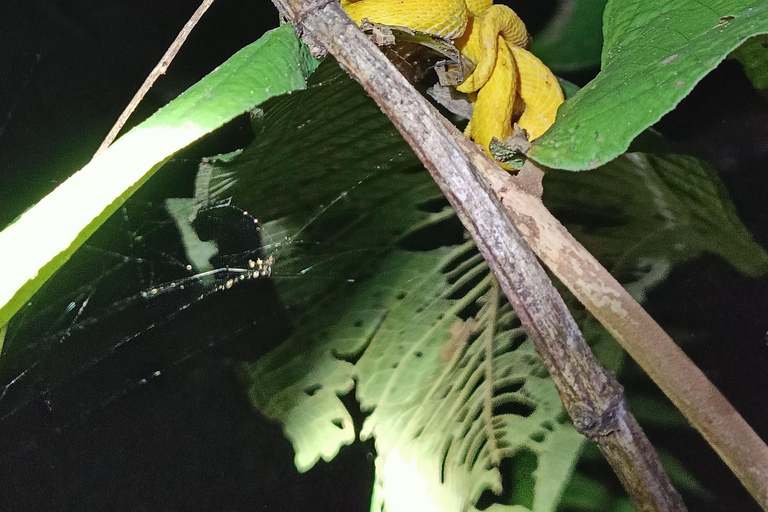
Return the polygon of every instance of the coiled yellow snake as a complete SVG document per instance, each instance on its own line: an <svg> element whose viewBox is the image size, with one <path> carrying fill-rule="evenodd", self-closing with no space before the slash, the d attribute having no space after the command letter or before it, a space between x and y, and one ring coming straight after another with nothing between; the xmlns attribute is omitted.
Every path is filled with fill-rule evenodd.
<svg viewBox="0 0 768 512"><path fill-rule="evenodd" d="M476 64L476 68L457 89L462 92L469 93L474 105L472 117L465 131L466 135L485 147L487 151L493 137L503 140L513 132L513 117L515 113L515 101L518 95L526 107L516 122L527 131L531 140L543 134L554 122L557 109L564 99L562 91L552 72L537 58L527 50L529 35L522 20L509 8L503 5L493 5L493 0L341 0L342 7L358 25L365 19L378 24L407 27L414 30L451 39L462 53Z"/></svg>

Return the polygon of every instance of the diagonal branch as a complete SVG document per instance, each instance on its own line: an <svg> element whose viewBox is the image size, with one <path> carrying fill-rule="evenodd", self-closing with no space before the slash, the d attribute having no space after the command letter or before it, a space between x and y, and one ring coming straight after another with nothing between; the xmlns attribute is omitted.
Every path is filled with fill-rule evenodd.
<svg viewBox="0 0 768 512"><path fill-rule="evenodd" d="M291 21L313 50L327 49L337 60L366 90L390 118L432 175L471 234L544 360L577 429L595 441L618 474L638 510L643 511L684 511L685 507L663 471L654 450L627 409L620 385L595 360L564 303L530 249L505 213L499 199L479 170L478 165L496 167L452 127L448 127L434 108L419 95L350 20L336 0L274 0L280 11Z"/></svg>

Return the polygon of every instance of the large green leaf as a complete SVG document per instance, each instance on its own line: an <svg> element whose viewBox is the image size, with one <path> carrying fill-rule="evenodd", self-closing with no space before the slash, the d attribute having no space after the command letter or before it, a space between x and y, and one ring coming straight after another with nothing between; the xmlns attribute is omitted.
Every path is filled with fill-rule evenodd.
<svg viewBox="0 0 768 512"><path fill-rule="evenodd" d="M296 450L296 466L305 471L321 458L329 459L355 438L353 418L339 397L354 389L363 411L371 412L361 435L376 437L378 475L374 506L400 511L399 499L442 510L516 504L531 510L553 510L571 471L581 441L564 421L563 410L537 356L474 247L462 239L461 229L438 190L378 108L330 62L313 74L308 90L271 100L253 113L256 141L243 151L203 164L191 212L229 200L262 219L264 241L273 256L272 275L294 321L294 333L284 345L243 369L252 400L264 414L282 423ZM549 173L546 184L547 202L600 257L618 271L640 295L667 274L672 265L716 246L736 246L721 253L739 268L753 274L764 270L766 257L741 226L715 174L691 158L636 154L623 157L595 174ZM619 369L624 354L596 325L585 320L586 333L610 368ZM692 187L685 188L683 177L690 176Z"/></svg>
<svg viewBox="0 0 768 512"><path fill-rule="evenodd" d="M519 326L519 321L472 246L457 248L434 270L408 276L408 294L388 308L388 315L357 364L358 397L364 410L373 410L364 426L363 436L375 435L380 456L377 465L377 497L383 497L387 510L408 510L408 500L419 499L418 510L480 510L492 502L534 510L553 510L559 501L563 483L569 479L582 439L568 423L558 396L531 342ZM478 312L465 323L458 318L466 308ZM385 509L382 503L374 503L373 510ZM458 295L459 301L445 300Z"/></svg>
<svg viewBox="0 0 768 512"><path fill-rule="evenodd" d="M603 41L602 32L602 16L607 0L561 0L556 14L541 32L537 33L532 44L532 51L548 66L556 73L567 73L579 71L599 66Z"/></svg>
<svg viewBox="0 0 768 512"><path fill-rule="evenodd" d="M374 413L365 425L366 435L376 436L379 497L394 511L399 500L431 500L445 510L459 510L491 489L511 493L507 498L534 510L554 510L582 442L565 417L558 395L509 305L503 299L476 249L463 238L462 229L433 182L375 104L331 63L315 72L308 90L268 102L254 116L258 134L255 143L238 155L204 168L198 179L198 203L208 206L225 197L262 219L264 240L272 249L272 274L281 297L295 318L295 333L286 343L244 370L252 399L262 412L282 423L296 450L296 466L305 471L320 458L328 459L355 437L352 418L339 398L356 386L361 407ZM403 495L400 464L418 469L423 476ZM515 470L536 475L510 488L507 478Z"/></svg>
<svg viewBox="0 0 768 512"><path fill-rule="evenodd" d="M624 152L635 137L676 106L708 72L715 68L728 54L752 35L768 32L768 3L761 0L740 1L736 0L683 0L671 3L661 0L610 0L604 14L604 44L600 74L560 108L556 124L531 149L530 156L544 165L554 168L574 170L592 169L609 161Z"/></svg>
<svg viewBox="0 0 768 512"><path fill-rule="evenodd" d="M768 272L768 255L754 240L739 219L734 206L716 173L704 162L688 156L668 154L629 153L590 173L550 173L545 177L544 203L568 228L571 233L616 277L638 302L643 303L651 290L665 279L677 264L699 257L702 253L716 254L745 275L758 276ZM575 306L574 313L597 357L606 368L618 374L624 362L624 352L602 326L589 314ZM565 289L560 291L576 306L576 301Z"/></svg>
<svg viewBox="0 0 768 512"><path fill-rule="evenodd" d="M226 62L171 103L132 130L0 233L0 325L4 325L13 315L100 225L173 154L184 147L270 97L304 87L306 77L317 65L288 25L268 33L233 56Z"/></svg>
<svg viewBox="0 0 768 512"><path fill-rule="evenodd" d="M375 270L383 254L391 252L393 242L413 225L426 220L430 215L413 207L415 201L435 195L434 186L425 174L410 172L418 163L384 115L333 66L323 66L313 75L309 90L271 101L253 114L258 139L231 162L205 167L198 177L196 205L207 206L227 197L262 220L264 242L275 259L271 269L285 304L291 309L298 325L312 327L307 318L332 323L340 310L337 296L347 297L359 287L358 282ZM255 366L260 385L251 387L254 401L263 407L270 401L276 409L268 413L281 420L296 449L297 467L308 470L320 456L331 459L342 445L354 439L349 415L336 396L351 390L352 365L330 353L335 343L344 346L345 341L325 335L307 340L297 335L297 343L280 348ZM366 321L357 328L364 336L381 313L375 309L361 314ZM350 232L360 238L364 233L366 244L349 242ZM341 428L332 422L342 418Z"/></svg>
<svg viewBox="0 0 768 512"><path fill-rule="evenodd" d="M576 237L610 270L626 284L642 273L639 268L646 267L648 273L663 277L674 265L707 252L717 254L744 274L755 276L764 274L768 269L768 255L753 239L741 222L724 186L712 168L695 158L681 155L663 154L630 153L591 173L550 173L545 182L545 202L552 212L567 223L570 232ZM631 287L637 299L643 301L643 293L653 282L638 282Z"/></svg>

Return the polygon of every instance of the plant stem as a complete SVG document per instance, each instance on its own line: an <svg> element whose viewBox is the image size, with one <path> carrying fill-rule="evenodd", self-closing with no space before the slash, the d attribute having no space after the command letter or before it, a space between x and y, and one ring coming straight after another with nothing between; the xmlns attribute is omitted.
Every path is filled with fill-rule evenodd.
<svg viewBox="0 0 768 512"><path fill-rule="evenodd" d="M294 23L297 31L316 54L327 49L347 72L359 82L390 118L439 185L477 244L548 368L576 428L595 442L617 472L638 511L684 511L685 507L663 471L654 450L626 407L621 386L596 362L567 308L529 247L505 213L499 199L476 167L475 156L459 144L455 129L449 128L434 108L418 94L394 67L351 21L335 0L274 0L281 13ZM486 165L495 166L485 155L480 154Z"/></svg>
<svg viewBox="0 0 768 512"><path fill-rule="evenodd" d="M185 42L188 36L204 14L212 4L214 0L204 0L186 23L160 60L146 78L144 82L119 117L95 153L94 158L100 154L112 144L138 105L160 76L164 75L173 60Z"/></svg>

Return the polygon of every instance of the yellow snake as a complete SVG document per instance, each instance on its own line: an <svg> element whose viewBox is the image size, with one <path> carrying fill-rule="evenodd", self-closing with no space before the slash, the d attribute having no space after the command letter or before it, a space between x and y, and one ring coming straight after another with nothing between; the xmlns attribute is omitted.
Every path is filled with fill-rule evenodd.
<svg viewBox="0 0 768 512"><path fill-rule="evenodd" d="M378 24L400 26L453 40L459 50L476 64L476 69L457 89L462 92L469 93L474 105L472 117L464 133L487 149L493 137L503 140L513 132L513 117L516 113L515 102L518 95L526 107L516 122L527 131L530 141L542 134L554 123L557 109L564 99L562 91L552 72L537 58L527 50L529 37L523 21L509 8L503 5L493 5L493 0L341 0L342 7L358 25L365 19Z"/></svg>

